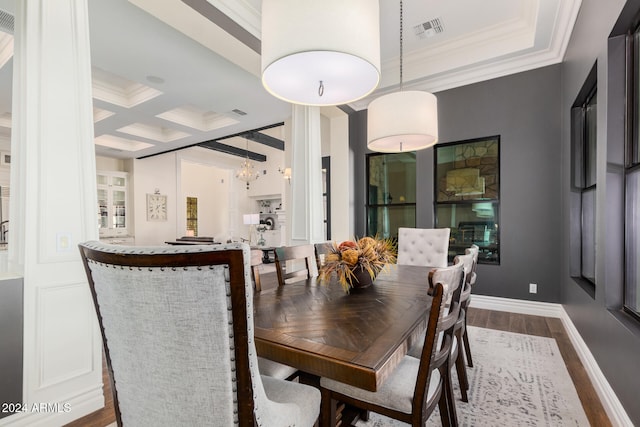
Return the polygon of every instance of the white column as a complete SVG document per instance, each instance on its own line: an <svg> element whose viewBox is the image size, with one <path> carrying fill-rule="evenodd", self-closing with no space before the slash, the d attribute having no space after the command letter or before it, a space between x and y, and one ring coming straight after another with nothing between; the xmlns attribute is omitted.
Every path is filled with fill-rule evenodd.
<svg viewBox="0 0 640 427"><path fill-rule="evenodd" d="M16 2L13 102L12 157L11 183L12 193L10 218L11 232L9 252L10 269L24 276L24 398L30 411L36 403L58 404L39 413L29 412L1 420L12 425L60 425L103 407L101 343L89 290L77 247L79 242L98 238L95 157L93 138L90 55L87 0L25 0Z"/></svg>
<svg viewBox="0 0 640 427"><path fill-rule="evenodd" d="M310 107L295 105L293 107L291 141L291 166L292 170L290 198L287 207L287 218L290 225L290 241L292 245L325 241L323 222L324 218L323 213L321 161L320 112L319 107Z"/></svg>
<svg viewBox="0 0 640 427"><path fill-rule="evenodd" d="M332 240L339 242L354 238L354 216L353 177L350 172L354 170L353 165L353 154L349 146L349 116L345 114L331 119L330 155L331 163L331 222Z"/></svg>

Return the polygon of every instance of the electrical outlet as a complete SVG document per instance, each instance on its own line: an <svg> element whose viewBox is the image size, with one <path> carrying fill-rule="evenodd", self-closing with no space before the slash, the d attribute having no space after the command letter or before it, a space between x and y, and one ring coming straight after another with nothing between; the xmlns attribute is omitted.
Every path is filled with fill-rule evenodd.
<svg viewBox="0 0 640 427"><path fill-rule="evenodd" d="M530 283L529 286L529 293L533 293L533 294L537 293L537 284L533 283Z"/></svg>

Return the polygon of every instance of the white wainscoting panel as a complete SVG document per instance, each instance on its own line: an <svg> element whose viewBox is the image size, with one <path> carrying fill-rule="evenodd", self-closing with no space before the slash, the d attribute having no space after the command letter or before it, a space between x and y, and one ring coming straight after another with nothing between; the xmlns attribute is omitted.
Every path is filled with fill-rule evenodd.
<svg viewBox="0 0 640 427"><path fill-rule="evenodd" d="M87 302L89 295L86 283L76 283L66 285L45 287L37 290L37 304L39 308L37 315L39 348L43 348L39 381L42 388L73 379L84 374L88 374L95 368L94 361L93 346L86 346L85 343L92 342L95 330L95 313ZM69 353L68 348L75 348L75 352Z"/></svg>

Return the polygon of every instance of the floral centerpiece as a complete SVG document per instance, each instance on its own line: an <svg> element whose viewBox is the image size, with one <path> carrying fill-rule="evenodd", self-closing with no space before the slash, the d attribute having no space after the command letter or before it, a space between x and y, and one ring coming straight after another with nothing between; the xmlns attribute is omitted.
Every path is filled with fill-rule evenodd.
<svg viewBox="0 0 640 427"><path fill-rule="evenodd" d="M371 237L364 237L360 239L344 241L339 244L334 242L325 257L324 262L319 273L320 279L326 282L331 274L335 273L344 291L348 293L352 287L361 287L371 283L380 272L388 265L396 262L397 247L391 239L382 239Z"/></svg>

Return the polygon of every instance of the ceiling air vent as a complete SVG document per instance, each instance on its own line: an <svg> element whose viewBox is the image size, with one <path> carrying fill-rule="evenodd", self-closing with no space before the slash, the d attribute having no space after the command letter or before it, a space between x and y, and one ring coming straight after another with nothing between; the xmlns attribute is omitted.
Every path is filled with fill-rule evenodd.
<svg viewBox="0 0 640 427"><path fill-rule="evenodd" d="M242 116L247 115L247 113L239 109L234 109L231 111L238 115Z"/></svg>
<svg viewBox="0 0 640 427"><path fill-rule="evenodd" d="M7 12L1 9L0 10L0 30L10 34L14 34L14 16Z"/></svg>
<svg viewBox="0 0 640 427"><path fill-rule="evenodd" d="M431 37L444 31L442 23L439 17L434 19L420 24L413 27L415 35L420 39L424 39L428 37Z"/></svg>

